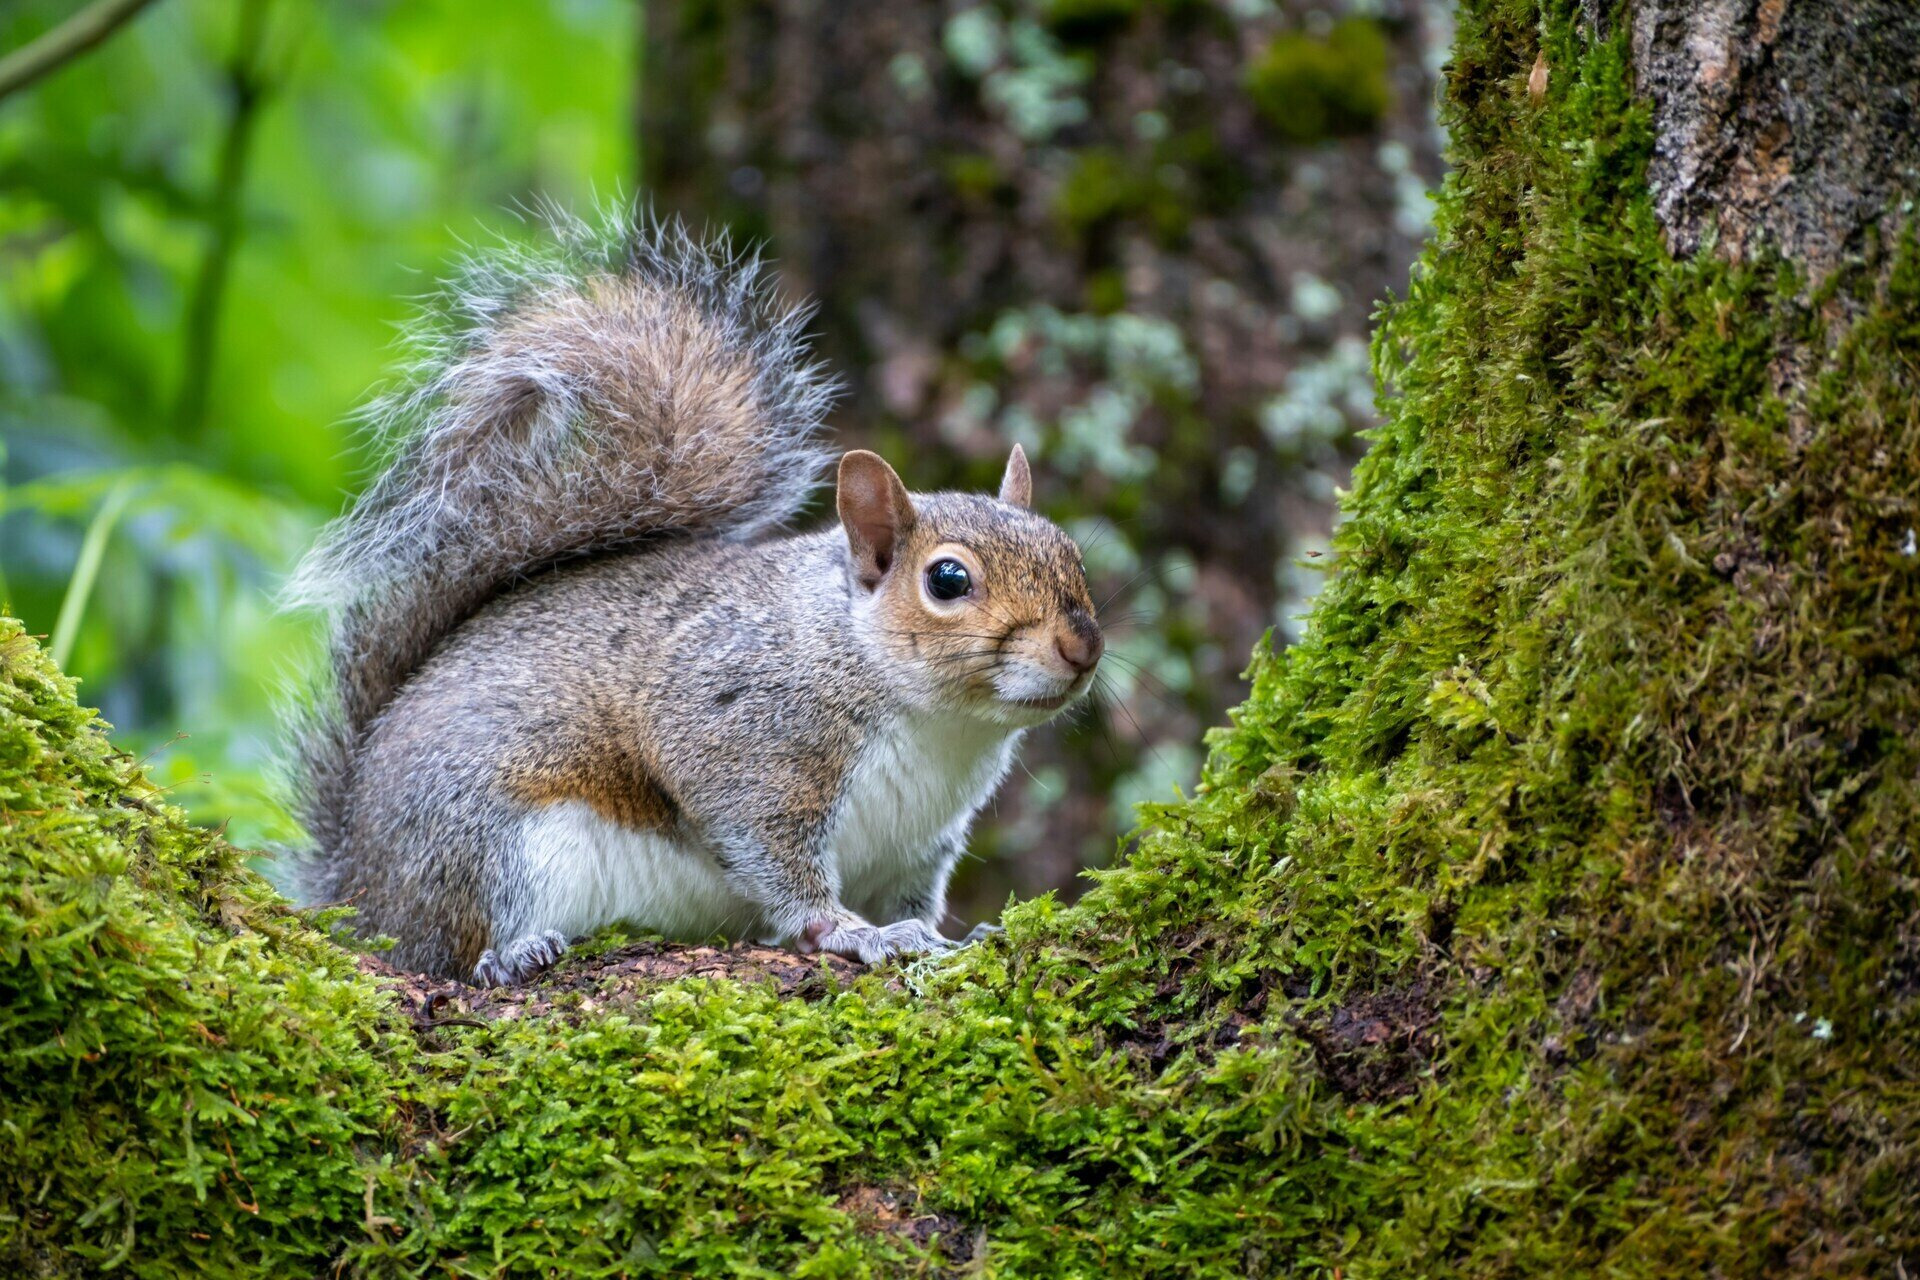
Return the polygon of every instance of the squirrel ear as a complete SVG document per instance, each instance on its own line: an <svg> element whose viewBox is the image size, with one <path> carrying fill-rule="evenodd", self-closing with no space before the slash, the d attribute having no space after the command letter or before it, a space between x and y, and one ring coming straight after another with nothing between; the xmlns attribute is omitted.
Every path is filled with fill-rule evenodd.
<svg viewBox="0 0 1920 1280"><path fill-rule="evenodd" d="M1030 469L1022 446L1016 443L1009 457L1001 484L998 497L1001 502L1024 508L1030 507L1032 499L1032 485Z"/></svg>
<svg viewBox="0 0 1920 1280"><path fill-rule="evenodd" d="M847 535L856 573L862 585L870 590L877 586L894 561L898 544L914 523L915 515L908 492L890 465L875 453L855 449L842 456L838 473L837 509Z"/></svg>

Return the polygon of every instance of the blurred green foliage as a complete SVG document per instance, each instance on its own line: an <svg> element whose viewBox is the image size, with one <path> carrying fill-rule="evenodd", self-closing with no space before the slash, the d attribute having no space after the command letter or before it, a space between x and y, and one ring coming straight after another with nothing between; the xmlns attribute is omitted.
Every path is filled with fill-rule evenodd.
<svg viewBox="0 0 1920 1280"><path fill-rule="evenodd" d="M52 634L87 531L112 493L123 503L74 634L68 668L176 800L201 819L230 819L234 836L253 842L292 834L270 794L274 696L316 642L311 621L275 613L271 590L322 520L338 510L360 469L350 414L394 356L394 328L476 227L516 234L510 210L541 196L583 205L631 187L637 7L611 0L295 4L290 0L160 0L109 42L0 104L0 566L0 597L38 633ZM18 48L72 13L70 0L29 0L0 9L0 48Z"/></svg>

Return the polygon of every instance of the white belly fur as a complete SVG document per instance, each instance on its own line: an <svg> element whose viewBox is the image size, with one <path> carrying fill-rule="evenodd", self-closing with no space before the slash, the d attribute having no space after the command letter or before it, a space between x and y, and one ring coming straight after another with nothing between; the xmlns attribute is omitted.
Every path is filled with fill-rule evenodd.
<svg viewBox="0 0 1920 1280"><path fill-rule="evenodd" d="M553 929L573 938L622 921L676 939L697 940L720 934L735 938L760 936L764 931L760 910L730 890L712 859L658 832L637 831L605 818L581 801L566 801L550 805L528 816L522 827L522 848L532 892L527 919L512 926L511 933L528 934Z"/></svg>
<svg viewBox="0 0 1920 1280"><path fill-rule="evenodd" d="M884 898L904 878L913 876L943 852L943 836L957 827L962 831L1006 774L1019 736L1000 727L947 719L935 721L904 715L874 734L851 769L828 844L843 901L857 910Z"/></svg>
<svg viewBox="0 0 1920 1280"><path fill-rule="evenodd" d="M575 938L620 921L678 939L765 937L769 929L761 910L729 888L713 859L661 833L637 831L605 818L582 801L562 801L529 814L520 830L530 892L523 918L503 924L510 937L554 930ZM856 760L837 809L826 848L843 903L858 910L883 900L904 879L922 877L929 862L942 855L945 834L964 827L1004 776L1020 735L996 727L901 718L876 733Z"/></svg>

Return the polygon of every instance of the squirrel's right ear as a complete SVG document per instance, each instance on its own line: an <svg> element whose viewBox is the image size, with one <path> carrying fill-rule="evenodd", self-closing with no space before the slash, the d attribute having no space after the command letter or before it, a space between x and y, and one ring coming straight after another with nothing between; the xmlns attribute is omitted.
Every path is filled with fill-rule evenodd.
<svg viewBox="0 0 1920 1280"><path fill-rule="evenodd" d="M847 535L856 573L863 587L873 590L892 565L899 545L916 520L908 491L890 465L878 455L861 449L845 453L839 465L837 503L839 515Z"/></svg>
<svg viewBox="0 0 1920 1280"><path fill-rule="evenodd" d="M998 496L1000 502L1028 509L1032 503L1032 485L1030 468L1023 448L1017 442L1013 447L1006 465Z"/></svg>

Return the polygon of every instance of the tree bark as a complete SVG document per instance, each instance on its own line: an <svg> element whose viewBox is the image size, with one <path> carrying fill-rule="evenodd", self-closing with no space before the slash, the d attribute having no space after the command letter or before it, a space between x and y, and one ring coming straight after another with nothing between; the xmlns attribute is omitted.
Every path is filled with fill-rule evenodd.
<svg viewBox="0 0 1920 1280"><path fill-rule="evenodd" d="M1893 0L1834 5L1792 0L1650 0L1633 8L1632 53L1637 81L1654 114L1657 142L1648 177L1673 251L1689 254L1711 239L1720 253L1743 259L1771 250L1794 262L1813 280L1877 247L1869 243L1904 225L1920 182L1920 104L1915 97L1916 64L1920 64L1920 8Z"/></svg>

